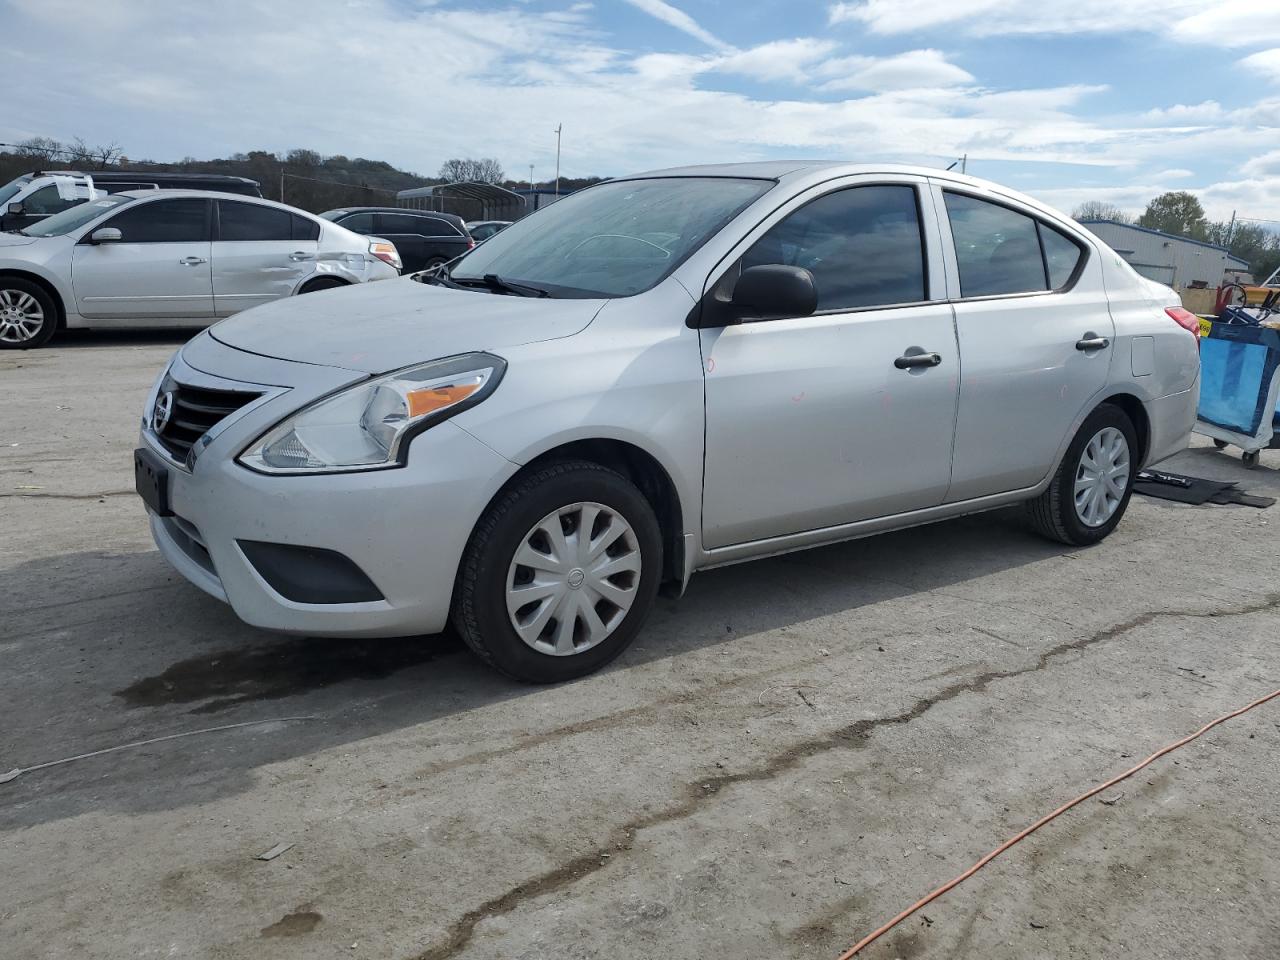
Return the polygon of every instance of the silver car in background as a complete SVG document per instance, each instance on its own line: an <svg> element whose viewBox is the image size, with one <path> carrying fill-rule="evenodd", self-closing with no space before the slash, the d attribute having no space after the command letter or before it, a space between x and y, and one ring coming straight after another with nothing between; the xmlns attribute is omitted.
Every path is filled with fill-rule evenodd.
<svg viewBox="0 0 1280 960"><path fill-rule="evenodd" d="M992 183L932 169L827 163L759 163L663 171L596 184L517 222L445 269L304 302L281 302L220 323L185 345L156 382L144 412L135 472L158 548L179 571L254 626L308 635L389 636L438 632L450 621L483 659L521 680L552 681L584 674L615 658L636 635L663 583L678 593L698 570L1024 502L1033 528L1072 546L1098 543L1122 520L1137 471L1184 448L1195 420L1199 379L1198 324L1170 289L1142 278L1108 247L1063 214Z"/></svg>
<svg viewBox="0 0 1280 960"><path fill-rule="evenodd" d="M204 326L245 309L297 294L399 276L400 260L394 245L380 238L362 236L311 214L275 202L233 194L191 190L142 190L109 195L69 208L21 231L0 233L0 348L18 349L42 346L62 326L103 328Z"/></svg>

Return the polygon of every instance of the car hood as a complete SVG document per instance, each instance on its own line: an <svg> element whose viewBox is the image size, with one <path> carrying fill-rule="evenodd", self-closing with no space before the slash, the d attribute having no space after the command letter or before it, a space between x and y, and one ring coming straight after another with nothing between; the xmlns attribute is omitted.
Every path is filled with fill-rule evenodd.
<svg viewBox="0 0 1280 960"><path fill-rule="evenodd" d="M0 248L9 247L26 246L31 244L42 238L38 238L14 233L4 232L0 232Z"/></svg>
<svg viewBox="0 0 1280 960"><path fill-rule="evenodd" d="M415 363L471 351L490 350L570 336L584 329L604 305L604 300L573 300L499 295L482 291L454 290L401 278L288 298L240 313L209 328L210 335L224 344L247 352L282 359L382 374Z"/></svg>

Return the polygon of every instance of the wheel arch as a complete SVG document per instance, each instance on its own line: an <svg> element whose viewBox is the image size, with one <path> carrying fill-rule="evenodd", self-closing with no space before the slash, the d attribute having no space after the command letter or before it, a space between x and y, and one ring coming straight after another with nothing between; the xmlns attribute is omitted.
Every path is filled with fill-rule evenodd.
<svg viewBox="0 0 1280 960"><path fill-rule="evenodd" d="M1118 407L1123 411L1132 423L1137 434L1140 455L1138 459L1139 464L1145 465L1146 459L1150 454L1151 436L1151 424L1145 407L1140 399L1131 393L1120 392L1107 397L1096 406L1100 406L1105 403Z"/></svg>
<svg viewBox="0 0 1280 960"><path fill-rule="evenodd" d="M668 471L654 455L633 443L613 438L598 437L571 440L550 448L527 461L502 486L489 501L481 515L511 487L529 473L555 462L579 460L595 463L615 471L634 483L653 508L662 534L663 550L662 582L683 583L687 576L684 542L684 510L677 487Z"/></svg>
<svg viewBox="0 0 1280 960"><path fill-rule="evenodd" d="M67 320L67 309L63 296L56 286L48 279L40 274L25 270L0 266L0 280L7 278L20 279L34 284L42 288L50 297L55 307L59 329L65 328Z"/></svg>
<svg viewBox="0 0 1280 960"><path fill-rule="evenodd" d="M353 286L352 282L343 277L326 273L316 273L308 277L299 284L294 292L295 296L308 292L308 289L318 284L322 284L326 288L331 288L335 289L340 286Z"/></svg>

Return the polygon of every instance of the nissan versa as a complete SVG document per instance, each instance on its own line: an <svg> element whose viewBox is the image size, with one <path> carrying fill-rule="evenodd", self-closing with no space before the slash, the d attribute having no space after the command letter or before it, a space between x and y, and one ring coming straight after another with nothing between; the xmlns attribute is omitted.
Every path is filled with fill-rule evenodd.
<svg viewBox="0 0 1280 960"><path fill-rule="evenodd" d="M669 170L606 182L572 195L498 233L446 269L264 306L223 321L185 345L154 384L134 465L156 543L178 571L258 627L295 633L355 637L433 633L450 622L489 664L526 681L552 681L586 674L617 656L637 634L662 584L680 590L697 570L1021 502L1038 532L1072 545L1104 539L1123 517L1137 470L1183 448L1194 421L1199 379L1198 325L1170 289L1142 278L1084 228L1037 202L983 181L928 169L824 163L764 163Z"/></svg>

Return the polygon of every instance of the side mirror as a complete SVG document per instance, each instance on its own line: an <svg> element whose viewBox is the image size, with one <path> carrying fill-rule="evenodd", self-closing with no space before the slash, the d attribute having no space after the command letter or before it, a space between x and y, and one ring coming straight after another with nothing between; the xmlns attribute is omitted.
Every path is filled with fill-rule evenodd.
<svg viewBox="0 0 1280 960"><path fill-rule="evenodd" d="M19 202L9 203L7 209L7 214L15 216L24 216L25 210L23 203Z"/></svg>
<svg viewBox="0 0 1280 960"><path fill-rule="evenodd" d="M122 234L120 230L116 228L104 227L93 232L90 237L90 243L97 244L119 242L122 240Z"/></svg>
<svg viewBox="0 0 1280 960"><path fill-rule="evenodd" d="M816 311L818 300L813 274L805 268L778 264L767 264L748 268L742 272L734 288L731 301L734 314L741 320L767 320L810 316Z"/></svg>

